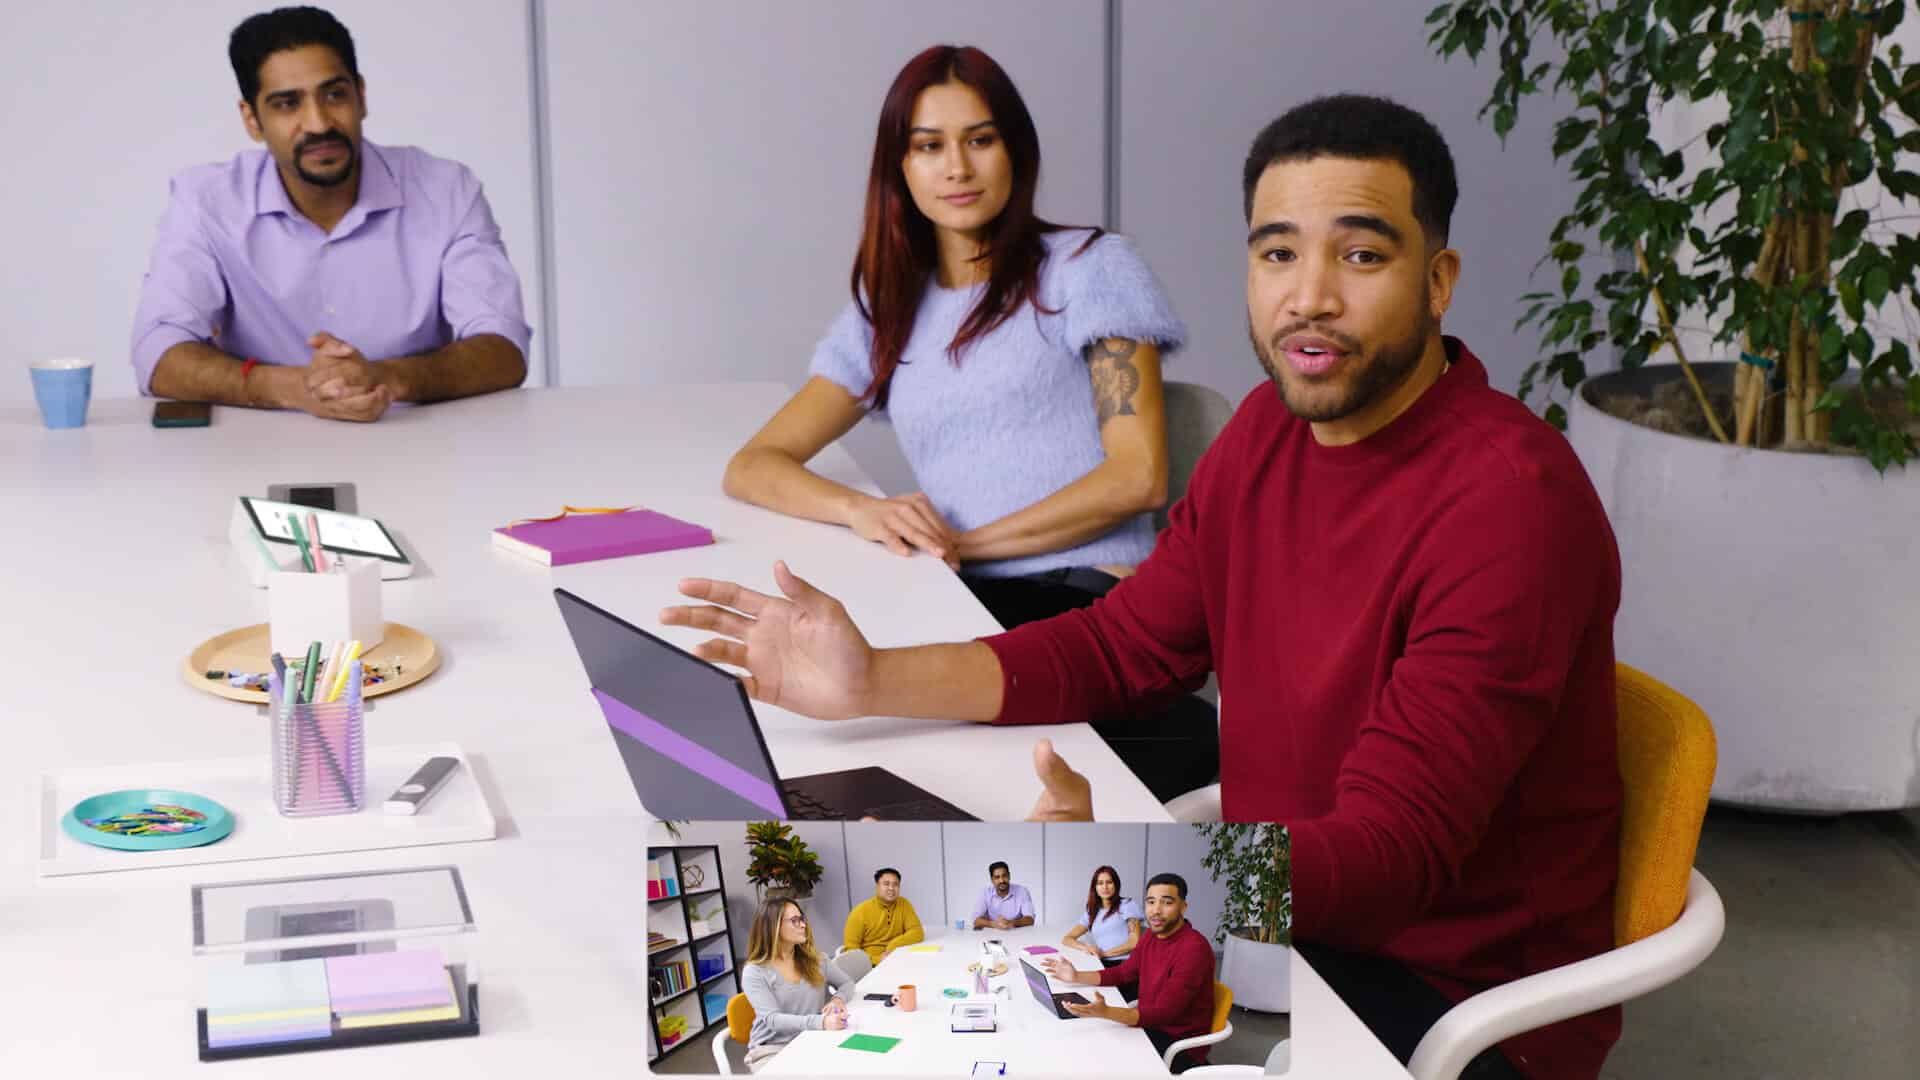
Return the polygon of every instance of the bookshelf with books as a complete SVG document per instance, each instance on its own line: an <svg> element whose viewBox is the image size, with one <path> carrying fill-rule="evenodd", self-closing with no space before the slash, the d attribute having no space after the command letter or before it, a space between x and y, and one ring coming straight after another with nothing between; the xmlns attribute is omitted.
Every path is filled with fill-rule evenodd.
<svg viewBox="0 0 1920 1080"><path fill-rule="evenodd" d="M717 846L680 845L648 848L648 978L651 1064L677 1051L710 1027L725 1024L726 1003L739 991L738 963L727 922L724 885Z"/></svg>

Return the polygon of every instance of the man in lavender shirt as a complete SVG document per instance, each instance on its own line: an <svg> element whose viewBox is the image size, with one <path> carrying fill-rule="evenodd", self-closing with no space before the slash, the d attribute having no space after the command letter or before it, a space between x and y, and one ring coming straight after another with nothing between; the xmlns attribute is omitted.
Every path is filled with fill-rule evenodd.
<svg viewBox="0 0 1920 1080"><path fill-rule="evenodd" d="M1023 886L1011 883L1010 870L1007 863L997 860L989 866L991 884L981 894L974 907L972 923L973 929L1010 929L1032 925L1035 920L1035 911L1029 891Z"/></svg>
<svg viewBox="0 0 1920 1080"><path fill-rule="evenodd" d="M395 401L428 402L516 387L524 380L529 337L518 280L478 181L466 167L410 147L380 147L361 138L367 98L349 33L330 13L304 6L251 16L232 32L228 52L241 90L240 117L250 137L266 149L243 152L227 162L190 169L174 177L133 328L131 358L142 393L171 398L303 411L331 419L374 421Z"/></svg>

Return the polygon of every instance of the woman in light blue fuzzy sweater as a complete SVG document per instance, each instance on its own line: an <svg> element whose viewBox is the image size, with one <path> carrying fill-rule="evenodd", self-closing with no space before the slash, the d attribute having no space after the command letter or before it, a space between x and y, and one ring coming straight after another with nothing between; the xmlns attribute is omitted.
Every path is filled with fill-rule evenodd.
<svg viewBox="0 0 1920 1080"><path fill-rule="evenodd" d="M724 484L731 496L797 516L844 525L900 555L924 553L951 564L1004 627L1089 605L1148 555L1155 539L1150 515L1167 500L1167 460L1160 364L1187 336L1161 285L1126 238L1099 230L1053 226L1033 213L1041 157L1032 120L1006 73L978 49L937 46L918 54L897 76L882 107L850 300L815 350L807 383L728 464ZM1210 707L1194 702L1206 716L1179 716L1175 735L1159 717L1106 725L1101 732L1162 799L1211 781L1217 769L1217 741ZM880 499L838 484L805 468L811 458L870 414L891 423L921 491Z"/></svg>

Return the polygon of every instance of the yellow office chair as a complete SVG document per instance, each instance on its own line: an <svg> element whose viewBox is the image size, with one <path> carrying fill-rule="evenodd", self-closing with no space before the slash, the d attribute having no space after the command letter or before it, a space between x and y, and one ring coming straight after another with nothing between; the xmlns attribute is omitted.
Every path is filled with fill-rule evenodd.
<svg viewBox="0 0 1920 1080"><path fill-rule="evenodd" d="M1226 984L1214 981L1214 990L1212 1023L1209 1033L1175 1041L1169 1045L1163 1056L1163 1064L1171 1070L1176 1056L1183 1051L1220 1043L1231 1037L1233 1030L1229 1017L1233 998L1232 991Z"/></svg>
<svg viewBox="0 0 1920 1080"><path fill-rule="evenodd" d="M1492 988L1455 1005L1423 1038L1407 1066L1416 1080L1452 1080L1480 1051L1511 1036L1644 995L1677 979L1710 955L1724 932L1724 907L1712 884L1692 867L1716 764L1716 740L1708 717L1687 697L1638 670L1622 663L1616 667L1617 747L1623 790L1620 867L1615 900L1615 948L1609 952ZM1165 804L1170 815L1182 822L1219 821L1221 816L1218 784L1185 794Z"/></svg>
<svg viewBox="0 0 1920 1080"><path fill-rule="evenodd" d="M745 993L737 993L729 999L726 1011L726 1030L712 1038L711 1044L718 1074L733 1075L734 1071L728 1058L725 1044L730 1039L743 1047L747 1045L756 1014Z"/></svg>
<svg viewBox="0 0 1920 1080"><path fill-rule="evenodd" d="M1691 700L1645 673L1623 664L1617 666L1618 756L1623 785L1621 860L1615 899L1615 948L1607 953L1532 975L1472 996L1449 1010L1416 1047L1407 1069L1418 1080L1452 1080L1481 1051L1508 1037L1637 997L1672 982L1701 963L1717 945L1725 928L1722 900L1705 877L1692 867L1716 764L1716 741L1709 719Z"/></svg>

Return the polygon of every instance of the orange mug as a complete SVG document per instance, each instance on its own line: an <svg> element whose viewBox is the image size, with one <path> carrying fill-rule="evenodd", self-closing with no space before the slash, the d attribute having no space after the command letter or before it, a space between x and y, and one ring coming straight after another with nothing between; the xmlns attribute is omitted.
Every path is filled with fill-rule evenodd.
<svg viewBox="0 0 1920 1080"><path fill-rule="evenodd" d="M909 984L898 987L898 991L892 998L890 1003L907 1012L915 1011L917 1006L917 985Z"/></svg>

